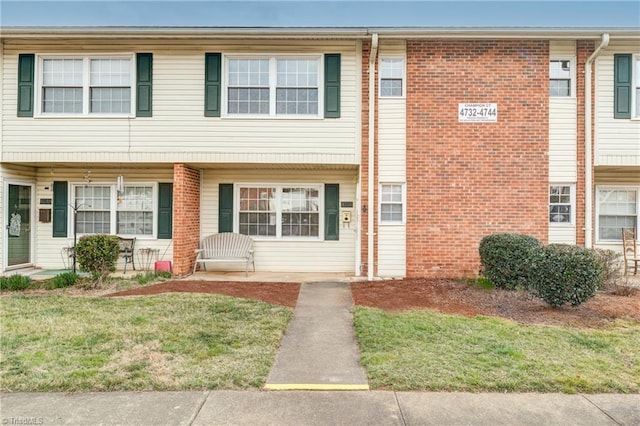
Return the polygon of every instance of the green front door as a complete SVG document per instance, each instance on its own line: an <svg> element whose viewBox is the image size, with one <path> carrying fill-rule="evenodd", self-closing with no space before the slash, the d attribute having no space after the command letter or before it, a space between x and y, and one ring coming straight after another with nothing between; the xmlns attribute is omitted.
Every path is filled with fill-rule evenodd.
<svg viewBox="0 0 640 426"><path fill-rule="evenodd" d="M31 263L31 201L32 187L27 185L8 184L8 201L6 213L7 251L7 266L9 267Z"/></svg>

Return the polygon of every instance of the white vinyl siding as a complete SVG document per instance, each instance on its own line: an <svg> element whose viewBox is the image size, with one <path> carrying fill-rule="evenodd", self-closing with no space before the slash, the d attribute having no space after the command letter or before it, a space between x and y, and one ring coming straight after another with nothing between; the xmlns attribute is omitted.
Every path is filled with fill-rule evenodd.
<svg viewBox="0 0 640 426"><path fill-rule="evenodd" d="M614 54L618 53L622 54L627 53L640 55L640 51L637 42L627 42L613 41L603 54L597 58L595 66L596 81L595 86L595 166L640 166L640 118L624 119L614 119L613 114L614 108L613 104L614 98Z"/></svg>
<svg viewBox="0 0 640 426"><path fill-rule="evenodd" d="M254 253L257 271L290 272L338 272L355 275L356 229L357 218L355 209L350 209L352 216L352 224L339 224L339 241L323 241L324 229L321 228L322 238L304 239L288 238L274 239L254 238ZM218 232L218 188L221 183L263 182L268 183L276 182L283 186L304 184L313 186L321 182L339 183L340 187L340 201L352 201L356 206L356 171L323 170L307 170L303 172L291 170L247 169L205 169L202 176L201 209L201 237ZM220 267L232 270L238 265L228 264ZM237 220L237 212L234 210L234 227Z"/></svg>
<svg viewBox="0 0 640 426"><path fill-rule="evenodd" d="M158 162L272 163L357 164L360 156L360 70L359 43L355 41L274 40L257 42L249 40L164 40L160 42L120 40L63 40L45 43L34 40L17 40L5 41L3 92L3 161L22 162L30 161L75 162ZM153 116L140 119L115 117L100 119L75 118L55 119L28 119L16 117L17 61L19 53L35 51L42 55L64 52L80 44L85 51L100 55L135 50L153 53ZM341 118L329 119L302 119L298 117L269 120L262 118L213 118L204 116L204 52L219 52L231 55L250 51L255 55L311 56L320 57L327 53L341 53Z"/></svg>
<svg viewBox="0 0 640 426"><path fill-rule="evenodd" d="M575 41L550 41L549 52L551 61L556 60L562 60L569 61L570 73L570 96L549 96L549 180L552 185L570 186L572 190L572 200L575 199L575 183L578 179L577 166L577 110L576 85L576 69L575 65L576 47ZM550 243L576 244L575 203L573 201L572 218L571 223L555 223L549 222L548 231L548 238Z"/></svg>
<svg viewBox="0 0 640 426"><path fill-rule="evenodd" d="M402 183L406 182L406 98L380 97L378 101L378 174L380 182L389 183L398 182ZM390 226L380 223L377 230L378 237L377 268L377 275L383 277L404 277L406 273L406 224L402 223L398 225ZM406 58L406 49L404 40L382 40L380 46L380 58ZM406 211L406 198L404 207Z"/></svg>

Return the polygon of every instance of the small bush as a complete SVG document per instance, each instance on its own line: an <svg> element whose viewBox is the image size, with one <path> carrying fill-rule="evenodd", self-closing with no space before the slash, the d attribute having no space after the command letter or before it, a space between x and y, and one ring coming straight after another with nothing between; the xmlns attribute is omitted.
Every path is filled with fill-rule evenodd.
<svg viewBox="0 0 640 426"><path fill-rule="evenodd" d="M0 277L0 291L18 291L27 289L31 285L32 281L31 277L15 274L8 277Z"/></svg>
<svg viewBox="0 0 640 426"><path fill-rule="evenodd" d="M480 243L479 250L483 275L498 288L509 289L526 288L530 270L531 260L536 252L542 247L540 241L533 237L520 234L502 233L485 236Z"/></svg>
<svg viewBox="0 0 640 426"><path fill-rule="evenodd" d="M615 291L621 283L622 277L622 269L620 260L621 256L621 253L611 250L595 249L594 252L598 260L601 269L602 279L600 290Z"/></svg>
<svg viewBox="0 0 640 426"><path fill-rule="evenodd" d="M551 244L538 251L533 262L530 276L528 289L531 294L542 299L551 306L558 307L568 303L574 306L579 305L594 296L602 281L602 273L600 261L595 251L572 245Z"/></svg>
<svg viewBox="0 0 640 426"><path fill-rule="evenodd" d="M78 274L71 272L65 272L54 277L51 283L48 287L50 289L64 288L73 286L77 283L80 278Z"/></svg>
<svg viewBox="0 0 640 426"><path fill-rule="evenodd" d="M104 234L82 236L76 246L75 253L80 270L91 273L94 287L100 286L109 274L111 272L115 271L116 264L119 254L119 242L118 237Z"/></svg>

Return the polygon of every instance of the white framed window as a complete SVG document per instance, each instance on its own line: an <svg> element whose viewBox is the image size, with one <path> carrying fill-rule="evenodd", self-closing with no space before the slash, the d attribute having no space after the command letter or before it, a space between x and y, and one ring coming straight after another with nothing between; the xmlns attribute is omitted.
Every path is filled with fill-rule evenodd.
<svg viewBox="0 0 640 426"><path fill-rule="evenodd" d="M321 55L311 56L290 56L239 57L231 56L225 56L226 89L224 93L226 98L226 115L233 117L264 117L271 118L275 117L318 118L322 109L322 82Z"/></svg>
<svg viewBox="0 0 640 426"><path fill-rule="evenodd" d="M155 227L157 211L157 185L149 183L125 184L123 191L117 191L115 184L73 184L71 204L78 207L76 218L77 234L90 234L103 233L122 236L155 238ZM70 215L72 231L73 229L73 211Z"/></svg>
<svg viewBox="0 0 640 426"><path fill-rule="evenodd" d="M596 225L598 241L622 241L622 228L637 228L638 226L640 187L597 187L596 191L597 195L596 215L597 221Z"/></svg>
<svg viewBox="0 0 640 426"><path fill-rule="evenodd" d="M403 224L405 220L405 212L404 201L405 197L404 190L404 184L396 183L384 183L380 185L380 224Z"/></svg>
<svg viewBox="0 0 640 426"><path fill-rule="evenodd" d="M36 78L37 83L36 98L36 114L40 116L90 116L94 115L107 116L130 116L132 112L132 105L135 105L132 87L134 79L134 64L133 55L68 57L64 56L38 56Z"/></svg>
<svg viewBox="0 0 640 426"><path fill-rule="evenodd" d="M404 58L382 57L380 59L380 80L379 85L380 97L401 97L405 96L405 73Z"/></svg>
<svg viewBox="0 0 640 426"><path fill-rule="evenodd" d="M575 223L575 184L553 184L549 186L549 223L554 226L559 225L571 225Z"/></svg>
<svg viewBox="0 0 640 426"><path fill-rule="evenodd" d="M237 220L236 231L242 234L269 239L277 239L281 238L290 239L320 239L323 220L321 212L323 211L322 199L323 191L323 185L282 185L260 184L237 184L236 189Z"/></svg>
<svg viewBox="0 0 640 426"><path fill-rule="evenodd" d="M575 97L575 59L571 57L551 57L549 64L549 95L552 97Z"/></svg>

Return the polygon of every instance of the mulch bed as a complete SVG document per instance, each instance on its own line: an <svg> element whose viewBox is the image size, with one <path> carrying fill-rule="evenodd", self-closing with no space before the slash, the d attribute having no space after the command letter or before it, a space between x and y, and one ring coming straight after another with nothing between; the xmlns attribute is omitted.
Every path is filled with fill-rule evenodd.
<svg viewBox="0 0 640 426"><path fill-rule="evenodd" d="M631 296L621 296L605 293L599 293L592 299L577 307L567 306L559 308L550 307L540 300L532 297L525 292L494 289L490 290L480 288L476 286L447 279L407 279L385 281L357 282L350 284L355 305L378 308L388 311L400 311L410 309L431 309L446 313L470 316L482 315L501 317L528 324L544 324L577 327L600 328L611 324L618 319L628 319L640 321L640 291L635 291ZM107 297L136 296L173 292L213 293L260 300L294 308L301 284L280 282L177 281L169 281L163 283L109 294Z"/></svg>

